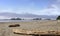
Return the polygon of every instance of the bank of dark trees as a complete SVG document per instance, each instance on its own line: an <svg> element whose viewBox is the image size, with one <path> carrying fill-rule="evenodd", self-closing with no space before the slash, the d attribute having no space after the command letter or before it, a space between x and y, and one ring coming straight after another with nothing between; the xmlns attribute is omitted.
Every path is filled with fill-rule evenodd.
<svg viewBox="0 0 60 36"><path fill-rule="evenodd" d="M32 20L42 20L42 18L35 18ZM56 19L56 20L60 20L60 14ZM52 20L50 19L44 19L47 20Z"/></svg>
<svg viewBox="0 0 60 36"><path fill-rule="evenodd" d="M24 19L18 18L11 18L11 20L22 20Z"/></svg>
<svg viewBox="0 0 60 36"><path fill-rule="evenodd" d="M40 18L35 18L32 20L43 20Z"/></svg>
<svg viewBox="0 0 60 36"><path fill-rule="evenodd" d="M60 16L59 15L56 19L56 20L60 20Z"/></svg>

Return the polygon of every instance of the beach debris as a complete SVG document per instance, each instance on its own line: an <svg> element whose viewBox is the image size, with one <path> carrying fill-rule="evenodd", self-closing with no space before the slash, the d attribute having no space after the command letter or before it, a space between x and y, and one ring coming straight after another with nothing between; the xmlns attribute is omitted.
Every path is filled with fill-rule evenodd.
<svg viewBox="0 0 60 36"><path fill-rule="evenodd" d="M19 35L32 35L32 36L60 36L60 33L59 34L56 34L57 32L56 30L49 30L49 31L40 31L40 30L24 30L24 29L13 29L13 32L14 34L19 34ZM59 32L59 31L58 32Z"/></svg>
<svg viewBox="0 0 60 36"><path fill-rule="evenodd" d="M56 34L57 32L57 31L51 30L47 32L49 33L53 34L51 33Z"/></svg>
<svg viewBox="0 0 60 36"><path fill-rule="evenodd" d="M15 25L9 25L9 27L19 27L21 25L17 24L13 24Z"/></svg>
<svg viewBox="0 0 60 36"><path fill-rule="evenodd" d="M29 35L40 34L46 34L48 32L42 31L43 32L36 30L29 30L17 29L13 29L13 33L18 34L24 34Z"/></svg>

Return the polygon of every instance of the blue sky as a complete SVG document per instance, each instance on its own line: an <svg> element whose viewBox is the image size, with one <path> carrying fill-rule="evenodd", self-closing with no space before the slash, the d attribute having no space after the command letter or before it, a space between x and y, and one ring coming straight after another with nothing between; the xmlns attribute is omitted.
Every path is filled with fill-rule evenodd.
<svg viewBox="0 0 60 36"><path fill-rule="evenodd" d="M59 8L60 4L60 0L0 0L0 13L5 12L16 13L20 14L23 13L21 14L26 13L30 13L40 15L60 15L60 9L59 11L60 7Z"/></svg>

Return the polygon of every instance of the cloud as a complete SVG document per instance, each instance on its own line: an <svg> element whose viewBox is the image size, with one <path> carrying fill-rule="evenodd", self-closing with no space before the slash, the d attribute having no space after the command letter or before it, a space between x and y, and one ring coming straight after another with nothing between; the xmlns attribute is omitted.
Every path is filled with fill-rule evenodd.
<svg viewBox="0 0 60 36"><path fill-rule="evenodd" d="M34 2L30 3L30 6L32 6L30 8L27 8L23 10L20 10L21 12L29 12L30 13L38 14L38 15L60 15L60 0L53 0L50 2L49 6L46 7L46 8L43 9L40 9L40 10L35 10L35 9L33 9L34 6L35 6L35 3ZM52 2L52 3L51 3ZM32 7L32 8L31 8Z"/></svg>
<svg viewBox="0 0 60 36"><path fill-rule="evenodd" d="M50 4L47 8L40 10L41 15L45 15L43 14L50 15L60 15L60 0L56 0L56 1L52 3L54 4ZM58 3L59 3L59 4L58 5Z"/></svg>
<svg viewBox="0 0 60 36"><path fill-rule="evenodd" d="M4 8L2 9L0 9L0 12L13 12L13 9L11 8L5 8L7 9Z"/></svg>
<svg viewBox="0 0 60 36"><path fill-rule="evenodd" d="M43 16L44 14L51 15L58 15L58 9L56 5L51 5L50 7L43 9L40 11L42 14Z"/></svg>
<svg viewBox="0 0 60 36"><path fill-rule="evenodd" d="M1 16L0 15L0 19L11 19L9 17Z"/></svg>
<svg viewBox="0 0 60 36"><path fill-rule="evenodd" d="M23 7L21 8L21 7L18 7L18 8L7 8L7 9L0 9L0 12L13 12L13 13L33 13L33 14L38 14L38 15L60 15L60 0L51 0L51 2L49 2L50 4L47 5L47 7L44 8L42 9L40 9L38 8L39 10L37 10L35 2L32 2L27 5L28 7ZM23 0L23 1L30 1L30 0ZM51 2L53 2L51 3ZM22 0L21 0L22 1ZM45 5L45 4L44 4ZM49 5L49 6L48 6Z"/></svg>

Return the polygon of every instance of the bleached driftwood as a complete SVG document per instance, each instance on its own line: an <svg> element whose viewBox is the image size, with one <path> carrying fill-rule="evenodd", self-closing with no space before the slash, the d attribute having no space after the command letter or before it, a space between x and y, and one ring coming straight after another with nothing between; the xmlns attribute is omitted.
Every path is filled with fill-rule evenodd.
<svg viewBox="0 0 60 36"><path fill-rule="evenodd" d="M13 32L16 33L25 34L29 34L27 35L32 34L30 35L35 34L47 34L47 32L46 31L34 30L30 30L18 29L13 29Z"/></svg>

